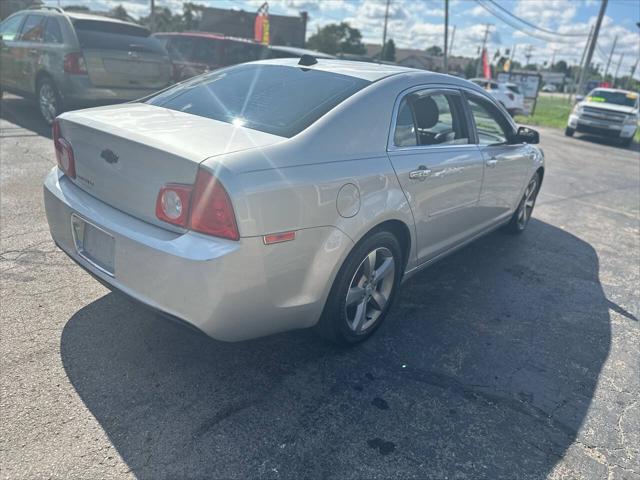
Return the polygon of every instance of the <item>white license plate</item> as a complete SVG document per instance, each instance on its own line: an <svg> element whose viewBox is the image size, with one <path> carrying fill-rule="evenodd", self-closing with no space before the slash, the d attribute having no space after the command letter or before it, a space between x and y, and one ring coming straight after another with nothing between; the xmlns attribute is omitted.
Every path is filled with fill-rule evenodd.
<svg viewBox="0 0 640 480"><path fill-rule="evenodd" d="M114 255L115 249L115 241L114 237L102 229L74 214L71 216L72 232L76 249L79 255L100 270L112 276L115 275Z"/></svg>

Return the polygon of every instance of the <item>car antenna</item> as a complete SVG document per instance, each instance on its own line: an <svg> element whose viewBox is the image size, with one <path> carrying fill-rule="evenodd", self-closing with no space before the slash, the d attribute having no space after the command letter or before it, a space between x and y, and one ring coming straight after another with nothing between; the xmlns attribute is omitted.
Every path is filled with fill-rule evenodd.
<svg viewBox="0 0 640 480"><path fill-rule="evenodd" d="M306 66L310 66L315 64L318 63L317 58L312 55L307 54L303 54L300 58L298 65Z"/></svg>

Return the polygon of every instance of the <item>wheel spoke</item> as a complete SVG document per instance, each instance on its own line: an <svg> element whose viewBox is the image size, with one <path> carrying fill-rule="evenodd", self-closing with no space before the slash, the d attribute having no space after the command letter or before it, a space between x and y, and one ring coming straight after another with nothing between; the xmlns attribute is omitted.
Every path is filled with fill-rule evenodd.
<svg viewBox="0 0 640 480"><path fill-rule="evenodd" d="M387 302L387 299L383 293L377 290L375 290L372 294L371 300L374 307L378 310L382 311Z"/></svg>
<svg viewBox="0 0 640 480"><path fill-rule="evenodd" d="M358 304L354 318L353 326L353 330L356 332L360 332L366 320L367 300L363 300Z"/></svg>
<svg viewBox="0 0 640 480"><path fill-rule="evenodd" d="M347 294L346 302L346 306L350 306L363 300L365 295L365 291L362 287L356 286L350 288Z"/></svg>
<svg viewBox="0 0 640 480"><path fill-rule="evenodd" d="M370 252L366 258L363 263L363 274L367 280L371 280L373 272L374 272L377 255L377 251L375 250Z"/></svg>
<svg viewBox="0 0 640 480"><path fill-rule="evenodd" d="M373 273L372 283L376 284L387 276L394 271L394 262L393 257L387 257L383 262Z"/></svg>

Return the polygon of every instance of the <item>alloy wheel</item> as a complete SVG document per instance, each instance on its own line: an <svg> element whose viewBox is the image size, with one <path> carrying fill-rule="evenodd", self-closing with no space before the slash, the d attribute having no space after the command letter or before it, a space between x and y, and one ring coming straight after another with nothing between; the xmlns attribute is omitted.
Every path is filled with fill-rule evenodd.
<svg viewBox="0 0 640 480"><path fill-rule="evenodd" d="M538 183L537 176L535 176L529 183L525 191L524 198L518 214L518 227L523 230L531 217L534 207L537 195L537 187Z"/></svg>
<svg viewBox="0 0 640 480"><path fill-rule="evenodd" d="M58 104L56 94L50 83L44 82L41 86L39 92L39 104L41 113L44 119L50 124L53 122L57 114Z"/></svg>
<svg viewBox="0 0 640 480"><path fill-rule="evenodd" d="M383 246L372 251L362 260L353 277L346 295L345 310L347 323L352 332L362 334L375 324L382 313L390 298L393 291L395 280L395 260L390 250Z"/></svg>

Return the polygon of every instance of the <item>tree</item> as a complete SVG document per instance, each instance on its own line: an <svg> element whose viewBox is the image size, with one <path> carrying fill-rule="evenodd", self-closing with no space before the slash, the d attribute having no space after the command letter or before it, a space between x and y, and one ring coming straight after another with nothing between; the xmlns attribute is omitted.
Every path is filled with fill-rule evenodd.
<svg viewBox="0 0 640 480"><path fill-rule="evenodd" d="M155 8L154 28L153 29L154 32L160 32L183 31L184 27L183 17L179 14L173 15L170 9L166 7L162 8ZM139 18L139 23L151 29L151 20L149 16Z"/></svg>
<svg viewBox="0 0 640 480"><path fill-rule="evenodd" d="M443 56L443 52L442 48L436 45L434 45L426 49L426 53L429 55L434 56Z"/></svg>
<svg viewBox="0 0 640 480"><path fill-rule="evenodd" d="M389 39L386 43L383 49L382 56L381 60L386 61L395 61L395 43L393 39Z"/></svg>
<svg viewBox="0 0 640 480"><path fill-rule="evenodd" d="M571 74L570 69L567 64L565 60L560 60L553 65L552 64L551 70L554 72L558 72L566 74Z"/></svg>
<svg viewBox="0 0 640 480"><path fill-rule="evenodd" d="M113 8L109 11L109 15L114 18L116 18L124 21L128 21L131 19L130 18L125 8L121 5L117 5L117 6Z"/></svg>
<svg viewBox="0 0 640 480"><path fill-rule="evenodd" d="M362 43L362 36L359 30L351 27L346 21L339 24L329 24L317 30L307 41L307 48L313 49L333 55L341 53L356 54L363 54L367 51Z"/></svg>

